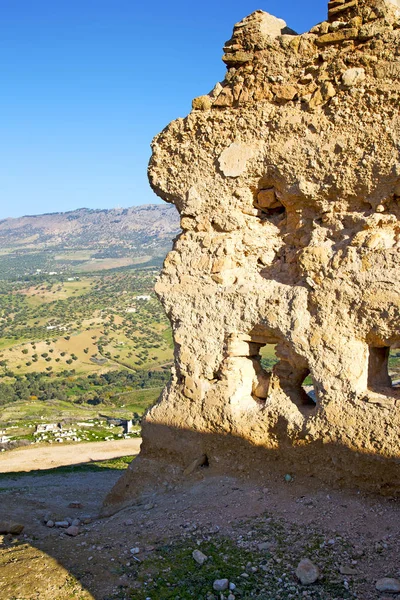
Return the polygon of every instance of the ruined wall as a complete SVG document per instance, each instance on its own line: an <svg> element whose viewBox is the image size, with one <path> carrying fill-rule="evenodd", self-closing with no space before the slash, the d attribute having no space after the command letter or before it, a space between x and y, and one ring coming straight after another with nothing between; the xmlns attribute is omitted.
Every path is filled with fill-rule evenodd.
<svg viewBox="0 0 400 600"><path fill-rule="evenodd" d="M183 470L207 460L211 469L262 476L275 464L280 468L395 491L399 487L400 416L397 404L400 394L389 378L387 364L389 349L400 344L400 126L399 115L400 69L400 13L397 0L331 0L328 20L298 36L281 20L259 10L237 24L224 48L227 76L210 94L194 99L192 113L171 123L154 141L148 176L156 193L179 209L183 231L167 258L156 288L172 324L175 343L175 364L172 381L144 420L142 453L107 499L107 505L124 502L153 481L179 477ZM270 371L262 366L259 352L274 344L279 361ZM315 389L314 403L302 385L307 376Z"/></svg>

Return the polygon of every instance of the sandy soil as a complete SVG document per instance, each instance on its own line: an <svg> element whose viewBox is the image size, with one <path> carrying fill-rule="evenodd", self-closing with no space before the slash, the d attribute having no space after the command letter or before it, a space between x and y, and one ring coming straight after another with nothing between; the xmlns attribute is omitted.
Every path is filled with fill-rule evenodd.
<svg viewBox="0 0 400 600"><path fill-rule="evenodd" d="M85 463L138 454L140 448L141 438L131 438L133 439L115 440L104 442L95 442L87 443L62 445L56 446L52 445L34 446L19 448L6 452L0 454L0 473L16 472L48 469L63 466Z"/></svg>

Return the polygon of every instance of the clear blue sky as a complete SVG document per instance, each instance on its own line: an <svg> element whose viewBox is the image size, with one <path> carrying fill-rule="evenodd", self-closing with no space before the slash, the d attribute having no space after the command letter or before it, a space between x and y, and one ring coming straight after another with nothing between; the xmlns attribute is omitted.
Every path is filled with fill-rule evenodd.
<svg viewBox="0 0 400 600"><path fill-rule="evenodd" d="M221 60L223 43L230 37L234 23L259 8L285 19L293 29L303 32L326 17L327 1L270 0L266 1L206 0L194 3L180 0L19 0L2 0L0 30L0 217L70 210L80 207L109 208L119 205L124 207L158 201L148 186L146 172L152 137L172 120L189 113L192 98L210 91L216 82L224 78L225 68Z"/></svg>

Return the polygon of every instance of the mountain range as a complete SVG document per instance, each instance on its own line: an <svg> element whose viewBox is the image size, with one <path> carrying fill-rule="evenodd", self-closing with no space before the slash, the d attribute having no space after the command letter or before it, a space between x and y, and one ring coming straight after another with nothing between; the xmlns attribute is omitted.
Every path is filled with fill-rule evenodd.
<svg viewBox="0 0 400 600"><path fill-rule="evenodd" d="M153 204L127 208L119 208L107 210L80 209L64 213L60 212L46 214L4 219L0 221L0 279L12 280L46 274L85 273L127 268L154 266L159 268L172 245L172 240L180 231L178 214L174 206L163 204Z"/></svg>
<svg viewBox="0 0 400 600"><path fill-rule="evenodd" d="M60 212L38 215L4 219L0 221L0 248L24 248L41 249L53 247L72 248L90 248L102 246L136 246L138 241L144 236L154 238L160 241L167 239L168 241L179 232L179 218L176 209L170 205L155 205L151 204L122 209L98 210L84 208L64 213Z"/></svg>

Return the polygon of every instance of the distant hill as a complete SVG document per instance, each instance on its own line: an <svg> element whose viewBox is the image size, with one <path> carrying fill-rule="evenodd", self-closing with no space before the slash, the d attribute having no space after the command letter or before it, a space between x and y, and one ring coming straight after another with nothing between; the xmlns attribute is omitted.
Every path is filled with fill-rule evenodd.
<svg viewBox="0 0 400 600"><path fill-rule="evenodd" d="M0 279L11 279L35 274L39 270L45 273L54 272L87 272L100 271L137 265L160 264L172 245L172 240L179 232L179 217L174 205L145 205L123 209L97 210L84 208L64 213L55 213L0 220Z"/></svg>
<svg viewBox="0 0 400 600"><path fill-rule="evenodd" d="M91 248L100 246L134 244L138 237L143 235L154 236L160 240L169 239L179 231L179 218L176 210L172 205L146 205L124 209L94 210L85 208L63 213L53 213L0 220L0 248L46 248L57 246L65 248Z"/></svg>

